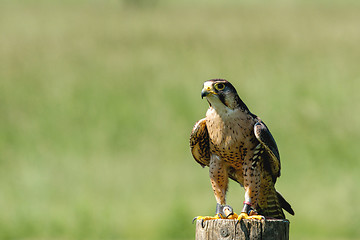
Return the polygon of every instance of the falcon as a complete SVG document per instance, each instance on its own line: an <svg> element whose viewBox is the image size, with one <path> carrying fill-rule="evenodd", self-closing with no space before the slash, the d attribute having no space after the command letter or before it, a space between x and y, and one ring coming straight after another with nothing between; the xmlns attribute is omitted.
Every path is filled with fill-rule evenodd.
<svg viewBox="0 0 360 240"><path fill-rule="evenodd" d="M190 139L191 152L195 160L203 167L209 167L209 175L217 204L215 217L207 217L199 216L193 219L204 220L225 218L240 219L259 219L270 218L285 219L283 209L294 216L294 212L290 205L275 188L275 183L280 174L280 160L279 151L275 141L267 126L259 117L252 113L238 95L236 90L231 83L223 79L212 79L204 82L201 97L207 99L209 106L205 117L197 122L193 128ZM240 215L234 213L233 208L226 204L226 196L229 178L239 183L245 190L245 199L243 203L243 208Z"/></svg>

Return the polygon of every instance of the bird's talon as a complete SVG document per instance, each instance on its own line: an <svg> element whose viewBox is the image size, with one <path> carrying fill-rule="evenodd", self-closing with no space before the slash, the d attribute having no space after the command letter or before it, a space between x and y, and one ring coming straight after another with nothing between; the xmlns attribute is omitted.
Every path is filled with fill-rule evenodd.
<svg viewBox="0 0 360 240"><path fill-rule="evenodd" d="M247 213L243 212L238 216L238 221L239 221L243 219L252 219L261 220L265 220L265 217L261 215L259 215L252 213L252 215L248 215Z"/></svg>
<svg viewBox="0 0 360 240"><path fill-rule="evenodd" d="M221 214L217 214L213 217L209 216L198 216L194 218L193 219L192 221L193 223L198 220L201 220L201 223L203 227L205 227L204 224L204 222L208 220L223 219L224 217L223 218Z"/></svg>

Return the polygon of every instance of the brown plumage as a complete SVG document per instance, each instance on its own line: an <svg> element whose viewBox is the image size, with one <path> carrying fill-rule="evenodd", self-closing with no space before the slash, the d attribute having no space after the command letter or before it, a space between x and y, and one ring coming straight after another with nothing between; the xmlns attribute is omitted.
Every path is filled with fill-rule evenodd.
<svg viewBox="0 0 360 240"><path fill-rule="evenodd" d="M294 214L290 205L285 200L275 189L275 184L276 180L280 175L280 159L278 149L274 139L267 127L260 118L250 112L249 110L239 97L234 87L228 81L221 79L212 79L204 83L204 87L202 91L202 97L206 97L210 105L205 118L198 121L195 125L191 134L190 143L191 151L196 161L203 166L208 166L212 186L217 203L217 214L222 214L221 210L226 204L226 195L228 183L228 177L242 185L245 189L245 199L243 211L246 215L249 210L253 210L266 217L281 218L285 218L282 208L286 209L290 214Z"/></svg>

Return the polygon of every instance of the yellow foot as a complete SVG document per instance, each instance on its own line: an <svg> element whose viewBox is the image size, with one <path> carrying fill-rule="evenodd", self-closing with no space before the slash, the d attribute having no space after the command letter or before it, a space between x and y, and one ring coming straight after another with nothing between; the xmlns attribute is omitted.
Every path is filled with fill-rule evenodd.
<svg viewBox="0 0 360 240"><path fill-rule="evenodd" d="M228 219L238 219L239 215L238 217L238 214L234 213L232 215L228 216Z"/></svg>
<svg viewBox="0 0 360 240"><path fill-rule="evenodd" d="M210 220L221 219L225 219L220 215L222 214L217 214L213 217L209 216L198 216L193 219L192 222L193 223L198 220L202 221L201 222L201 224L204 229L205 225L204 227L204 221Z"/></svg>
<svg viewBox="0 0 360 240"><path fill-rule="evenodd" d="M237 220L239 221L243 219L250 219L265 220L265 217L261 215L258 215L254 213L252 216L252 214L248 215L247 213L243 212L241 214L237 216Z"/></svg>
<svg viewBox="0 0 360 240"><path fill-rule="evenodd" d="M208 220L222 219L221 215L220 214L216 214L214 217L208 216L198 216L193 219L193 223L197 220L201 220L202 222Z"/></svg>

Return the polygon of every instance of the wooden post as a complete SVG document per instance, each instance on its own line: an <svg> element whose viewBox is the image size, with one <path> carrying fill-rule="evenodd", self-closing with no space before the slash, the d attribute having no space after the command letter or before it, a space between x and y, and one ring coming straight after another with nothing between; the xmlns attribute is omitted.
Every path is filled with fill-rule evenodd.
<svg viewBox="0 0 360 240"><path fill-rule="evenodd" d="M236 220L230 219L219 219L215 220L207 220L202 223L200 219L196 221L196 240L254 240L289 240L289 221L285 219L277 219L255 220L250 219L248 220L242 220L236 225Z"/></svg>

